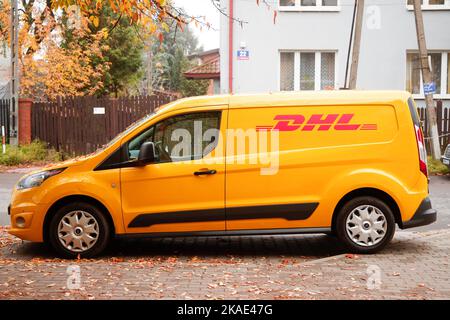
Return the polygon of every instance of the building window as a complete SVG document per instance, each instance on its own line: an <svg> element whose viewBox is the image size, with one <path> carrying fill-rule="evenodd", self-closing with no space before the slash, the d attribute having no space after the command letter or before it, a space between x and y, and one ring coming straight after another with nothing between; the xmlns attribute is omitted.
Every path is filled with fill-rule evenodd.
<svg viewBox="0 0 450 320"><path fill-rule="evenodd" d="M295 2L297 1L293 0L280 0L280 6L295 6Z"/></svg>
<svg viewBox="0 0 450 320"><path fill-rule="evenodd" d="M289 91L294 90L294 53L292 52L281 52L280 57L280 75L281 73L280 82L280 90L285 91Z"/></svg>
<svg viewBox="0 0 450 320"><path fill-rule="evenodd" d="M300 90L315 90L315 52L308 52L306 53L300 53Z"/></svg>
<svg viewBox="0 0 450 320"><path fill-rule="evenodd" d="M450 58L450 53L448 53L447 56L447 90L447 94L450 94L450 62L449 64Z"/></svg>
<svg viewBox="0 0 450 320"><path fill-rule="evenodd" d="M446 10L450 9L450 0L421 0L421 6L423 10ZM407 7L409 10L413 10L413 5L414 1L412 0L407 0Z"/></svg>
<svg viewBox="0 0 450 320"><path fill-rule="evenodd" d="M279 0L279 10L284 11L339 11L339 0Z"/></svg>
<svg viewBox="0 0 450 320"><path fill-rule="evenodd" d="M321 54L321 90L331 90L335 88L335 53L333 53L325 52Z"/></svg>
<svg viewBox="0 0 450 320"><path fill-rule="evenodd" d="M301 5L304 6L315 6L317 5L316 0L301 0Z"/></svg>
<svg viewBox="0 0 450 320"><path fill-rule="evenodd" d="M336 81L335 77L336 71L336 52L321 52L292 51L288 52L280 52L280 91L305 90L333 90L336 86Z"/></svg>
<svg viewBox="0 0 450 320"><path fill-rule="evenodd" d="M450 67L448 63L450 58L450 53L446 52L429 52L428 56L431 67L432 77L433 75L433 81L436 85L436 95L446 95L450 94L450 86L449 82L450 78ZM419 54L416 52L408 52L406 58L406 90L416 95L423 95L423 84L421 71Z"/></svg>
<svg viewBox="0 0 450 320"><path fill-rule="evenodd" d="M412 93L413 94L420 94L420 77L421 79L420 70L420 62L418 56L418 54L408 53L407 54L407 65L406 86L406 90Z"/></svg>

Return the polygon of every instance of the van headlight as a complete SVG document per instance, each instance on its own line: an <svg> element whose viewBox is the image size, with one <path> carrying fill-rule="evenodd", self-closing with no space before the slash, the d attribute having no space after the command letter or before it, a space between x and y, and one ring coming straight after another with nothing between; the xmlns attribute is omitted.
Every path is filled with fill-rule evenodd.
<svg viewBox="0 0 450 320"><path fill-rule="evenodd" d="M17 190L19 190L31 188L40 186L43 182L49 178L58 174L64 171L67 168L59 168L61 169L57 169L39 172L26 177L20 180L17 185Z"/></svg>

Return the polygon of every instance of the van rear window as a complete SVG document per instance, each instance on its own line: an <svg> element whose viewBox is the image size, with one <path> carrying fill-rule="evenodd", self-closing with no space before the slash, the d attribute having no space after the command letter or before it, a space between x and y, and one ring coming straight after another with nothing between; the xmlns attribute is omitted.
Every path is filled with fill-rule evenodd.
<svg viewBox="0 0 450 320"><path fill-rule="evenodd" d="M417 110L415 106L414 100L413 100L411 96L408 100L408 104L409 108L414 124L420 127L420 121Z"/></svg>

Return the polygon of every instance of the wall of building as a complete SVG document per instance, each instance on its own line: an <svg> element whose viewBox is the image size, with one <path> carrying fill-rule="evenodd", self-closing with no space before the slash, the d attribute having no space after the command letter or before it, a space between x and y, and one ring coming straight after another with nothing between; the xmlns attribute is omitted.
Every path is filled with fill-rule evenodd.
<svg viewBox="0 0 450 320"><path fill-rule="evenodd" d="M8 98L10 95L10 88L9 84L10 78L10 63L9 50L4 44L0 44L0 99Z"/></svg>
<svg viewBox="0 0 450 320"><path fill-rule="evenodd" d="M8 83L10 79L10 61L9 54L1 52L3 51L3 47L0 43L0 46L2 46L2 48L0 48L0 86L2 86ZM6 48L6 51L10 50Z"/></svg>
<svg viewBox="0 0 450 320"><path fill-rule="evenodd" d="M235 93L252 92L271 92L279 90L279 50L336 50L337 87L344 86L345 72L354 1L350 0L339 0L340 10L336 12L289 12L279 11L274 25L273 20L273 11L267 10L263 3L258 7L254 1L242 0L234 0L234 16L246 22L242 28L234 22L233 61L233 85ZM393 89L404 90L406 82L406 50L417 50L417 42L413 10L407 10L406 0L366 0L357 87L361 89ZM424 20L427 44L430 50L450 50L450 10L424 11ZM221 89L224 93L228 91L228 17L221 17ZM245 42L246 48L250 53L249 60L237 61L236 54L241 42ZM222 6L227 9L229 0L222 0ZM276 8L277 0L269 1Z"/></svg>

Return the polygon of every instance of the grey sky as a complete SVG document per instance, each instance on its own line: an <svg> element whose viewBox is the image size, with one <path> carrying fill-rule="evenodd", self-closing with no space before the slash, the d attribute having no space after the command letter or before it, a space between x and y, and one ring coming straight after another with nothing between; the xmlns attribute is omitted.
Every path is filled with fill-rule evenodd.
<svg viewBox="0 0 450 320"><path fill-rule="evenodd" d="M208 50L220 47L219 46L219 40L220 14L215 8L211 2L211 0L175 0L175 5L176 5L185 9L187 13L193 16L205 16L207 20L212 26L215 30L212 29L208 30L205 27L201 30L192 24L192 29L198 38L200 43L204 48L204 50Z"/></svg>

